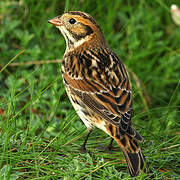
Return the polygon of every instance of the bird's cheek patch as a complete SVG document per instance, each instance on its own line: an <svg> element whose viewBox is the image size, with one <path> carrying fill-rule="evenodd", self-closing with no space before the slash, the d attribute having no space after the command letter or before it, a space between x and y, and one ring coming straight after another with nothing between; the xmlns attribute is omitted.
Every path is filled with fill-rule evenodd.
<svg viewBox="0 0 180 180"><path fill-rule="evenodd" d="M70 32L76 40L79 40L86 37L87 36L93 33L93 31L91 27L87 25L79 24L79 26L72 28L74 29L69 30Z"/></svg>
<svg viewBox="0 0 180 180"><path fill-rule="evenodd" d="M85 25L86 35L89 35L93 33L93 31L91 27L87 25Z"/></svg>

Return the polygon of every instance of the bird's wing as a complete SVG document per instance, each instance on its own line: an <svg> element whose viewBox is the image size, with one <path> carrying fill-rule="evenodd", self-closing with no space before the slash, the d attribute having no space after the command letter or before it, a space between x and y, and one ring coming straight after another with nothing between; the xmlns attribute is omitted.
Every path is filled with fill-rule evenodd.
<svg viewBox="0 0 180 180"><path fill-rule="evenodd" d="M84 51L81 55L77 56L69 56L69 60L66 60L66 65L67 71L63 74L65 84L77 95L86 106L110 123L115 125L119 127L120 133L123 135L131 127L132 107L132 95L130 82L126 71L124 66L116 54L111 51L100 50L96 52L94 51ZM131 134L136 133L132 130Z"/></svg>

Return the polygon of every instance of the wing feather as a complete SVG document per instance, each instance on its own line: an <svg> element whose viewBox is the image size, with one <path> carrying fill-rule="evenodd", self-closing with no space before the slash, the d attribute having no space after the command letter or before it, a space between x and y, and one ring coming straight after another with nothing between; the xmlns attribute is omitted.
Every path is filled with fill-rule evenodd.
<svg viewBox="0 0 180 180"><path fill-rule="evenodd" d="M87 52L82 54L89 57L87 58L83 58L80 55L79 58L80 62L77 63L79 67L82 63L83 68L77 67L79 69L83 69L83 72L79 73L79 77L75 78L72 76L73 72L69 72L72 68L69 67L67 71L63 74L63 76L65 83L76 95L80 97L84 104L98 115L103 118L107 121L119 127L121 131L125 132L129 129L131 125L132 109L132 98L131 87L129 79L126 71L124 66L118 57L111 51L106 51L101 51L95 52L89 51L85 51ZM101 59L98 61L94 58ZM76 68L72 69L77 72ZM90 62L83 62L85 61L92 61ZM78 58L76 57L76 62Z"/></svg>

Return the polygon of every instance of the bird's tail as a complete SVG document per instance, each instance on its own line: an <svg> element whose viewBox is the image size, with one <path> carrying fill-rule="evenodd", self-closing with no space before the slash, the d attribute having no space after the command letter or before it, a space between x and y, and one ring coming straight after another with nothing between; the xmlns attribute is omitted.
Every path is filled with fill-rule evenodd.
<svg viewBox="0 0 180 180"><path fill-rule="evenodd" d="M131 126L130 125L126 131L122 131L122 128L117 126L110 123L108 124L107 122L106 129L106 133L108 133L119 145L125 157L129 172L132 177L137 176L140 172L142 170L146 171L145 163L145 159L140 148L138 144L138 142L143 142L143 137Z"/></svg>
<svg viewBox="0 0 180 180"><path fill-rule="evenodd" d="M137 138L135 137L130 136L129 134L126 134L122 137L117 135L113 137L119 145L120 146L123 153L125 157L129 172L132 177L137 176L144 167L145 161L144 157L140 148L137 142ZM140 137L142 138L141 135ZM139 135L138 133L137 135Z"/></svg>

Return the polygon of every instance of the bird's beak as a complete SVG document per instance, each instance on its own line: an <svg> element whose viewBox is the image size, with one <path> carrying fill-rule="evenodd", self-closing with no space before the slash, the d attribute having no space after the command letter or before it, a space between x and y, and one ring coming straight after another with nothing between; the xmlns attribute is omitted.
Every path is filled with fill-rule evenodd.
<svg viewBox="0 0 180 180"><path fill-rule="evenodd" d="M59 17L59 16L56 17L50 20L47 21L55 26L62 26L63 24Z"/></svg>

